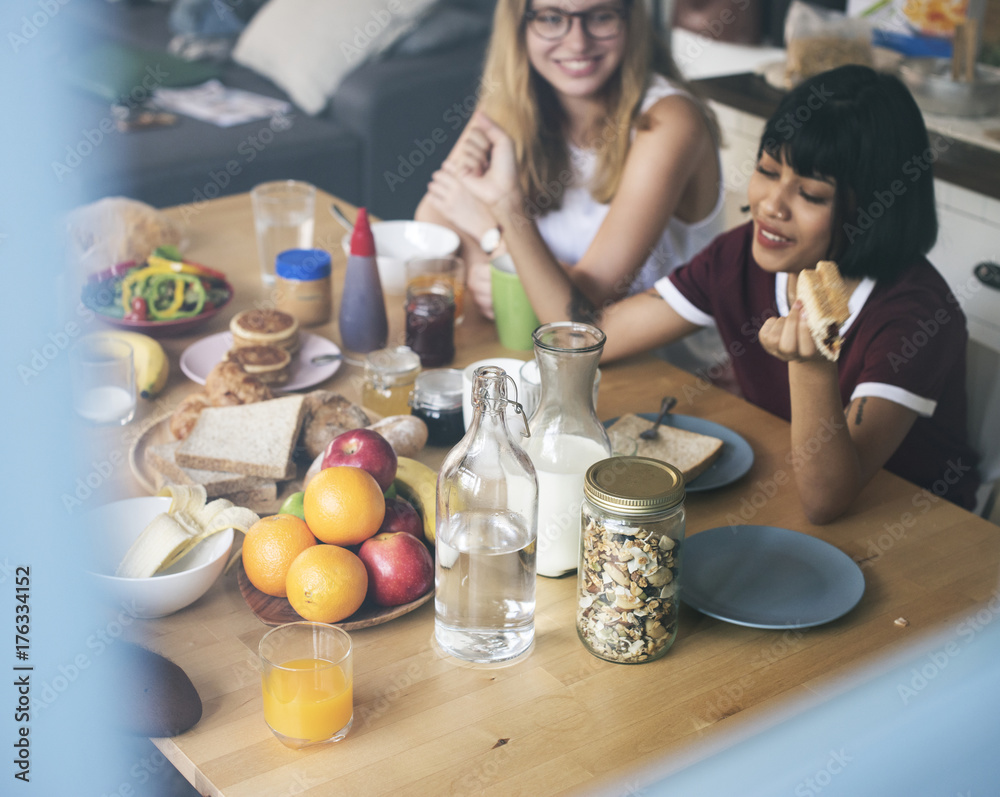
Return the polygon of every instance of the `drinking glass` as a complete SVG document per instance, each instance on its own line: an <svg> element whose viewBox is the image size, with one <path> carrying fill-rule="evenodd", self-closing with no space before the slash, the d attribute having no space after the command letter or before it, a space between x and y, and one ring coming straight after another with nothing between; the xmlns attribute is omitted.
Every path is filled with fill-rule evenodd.
<svg viewBox="0 0 1000 797"><path fill-rule="evenodd" d="M309 183L293 180L266 182L256 186L250 191L263 283L268 286L275 283L275 266L277 255L281 252L293 249L309 249L313 247L316 188Z"/></svg>
<svg viewBox="0 0 1000 797"><path fill-rule="evenodd" d="M93 424L113 424L124 425L133 419L136 408L136 387L132 346L123 340L107 338L93 338L80 340L72 349L70 355L73 402L76 413Z"/></svg>
<svg viewBox="0 0 1000 797"><path fill-rule="evenodd" d="M350 636L341 628L321 623L302 621L278 626L264 635L259 644L259 660L262 682L264 719L276 737L285 745L296 749L312 745L338 742L346 737L353 724L353 675L352 644Z"/></svg>
<svg viewBox="0 0 1000 797"><path fill-rule="evenodd" d="M454 295L455 309L455 324L461 323L464 318L464 297L466 273L465 261L461 258L452 256L410 258L406 263L406 274L407 288L416 286L423 287L442 279L451 284Z"/></svg>

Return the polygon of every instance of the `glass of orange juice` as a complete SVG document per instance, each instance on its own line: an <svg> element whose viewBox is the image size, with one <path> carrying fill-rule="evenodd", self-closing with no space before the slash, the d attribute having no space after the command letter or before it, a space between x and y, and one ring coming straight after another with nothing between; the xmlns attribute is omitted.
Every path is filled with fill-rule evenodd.
<svg viewBox="0 0 1000 797"><path fill-rule="evenodd" d="M317 744L337 742L346 737L353 723L353 675L351 638L345 631L337 627L320 623L301 621L278 626L264 635L259 645L259 657L261 666L264 719L274 734L284 744L295 749Z"/></svg>

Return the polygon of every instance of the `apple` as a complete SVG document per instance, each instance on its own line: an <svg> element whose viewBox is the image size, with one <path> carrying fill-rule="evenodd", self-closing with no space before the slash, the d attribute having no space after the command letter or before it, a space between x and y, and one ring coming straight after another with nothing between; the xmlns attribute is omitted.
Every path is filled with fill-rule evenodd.
<svg viewBox="0 0 1000 797"><path fill-rule="evenodd" d="M292 494L285 500L279 509L279 514L290 514L305 520L303 506L304 494L303 490Z"/></svg>
<svg viewBox="0 0 1000 797"><path fill-rule="evenodd" d="M387 533L399 532L411 534L423 543L424 537L424 531L423 522L417 510L406 500L398 496L393 498L387 498L385 502L386 506L385 516L382 524L377 533L389 532Z"/></svg>
<svg viewBox="0 0 1000 797"><path fill-rule="evenodd" d="M383 493L394 483L398 463L397 455L389 442L380 433L367 429L359 428L342 433L329 442L324 454L321 468L336 466L349 466L362 468L374 477Z"/></svg>
<svg viewBox="0 0 1000 797"><path fill-rule="evenodd" d="M383 532L375 535L364 542L358 553L368 572L369 578L369 595L376 604L385 607L398 606L415 600L423 595L433 586L435 576L433 558L423 543L414 536L403 532Z"/></svg>

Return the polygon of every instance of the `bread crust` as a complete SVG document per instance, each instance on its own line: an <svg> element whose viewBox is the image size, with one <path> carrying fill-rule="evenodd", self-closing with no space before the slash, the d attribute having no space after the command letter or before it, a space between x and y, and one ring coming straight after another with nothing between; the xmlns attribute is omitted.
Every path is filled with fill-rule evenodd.
<svg viewBox="0 0 1000 797"><path fill-rule="evenodd" d="M796 293L806 312L806 321L817 348L826 359L833 361L838 360L842 341L840 329L850 316L848 290L835 262L831 261L819 261L815 269L801 271L798 276Z"/></svg>

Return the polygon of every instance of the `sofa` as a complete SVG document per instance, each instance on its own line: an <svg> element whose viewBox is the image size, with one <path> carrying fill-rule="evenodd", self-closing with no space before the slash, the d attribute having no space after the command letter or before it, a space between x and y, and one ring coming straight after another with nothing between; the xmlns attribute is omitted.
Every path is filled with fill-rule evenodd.
<svg viewBox="0 0 1000 797"><path fill-rule="evenodd" d="M148 74L168 74L171 70L156 69L176 35L176 8L165 2L106 2L102 0L80 0L63 8L80 33L62 56L73 135L54 168L81 203L112 195L130 196L158 207L194 203L251 189L256 183L280 179L302 179L382 218L411 218L431 176L453 144L475 104L494 0L424 0L421 11L396 29L389 45L369 46L318 111L314 99L308 111L294 101L290 113L224 128L179 114L173 124L120 133L108 95L91 90L80 76L90 66L98 43L142 54L149 62ZM238 39L230 57L191 63L192 71L216 77L226 86L286 100L297 99L266 76L236 60L242 40ZM310 29L313 43L328 35L335 48L338 34L326 8L327 23ZM271 3L357 3L361 0L268 0L256 14L268 12ZM257 39L282 36L280 28L269 23L256 28ZM139 86L117 109L135 109L145 95ZM251 0L212 0L215 8L248 8ZM354 42L366 44L374 24L354 26ZM275 43L291 58L297 54L295 40L279 39ZM381 6L398 10L407 0L382 0ZM382 13L377 5L371 11L373 21Z"/></svg>

